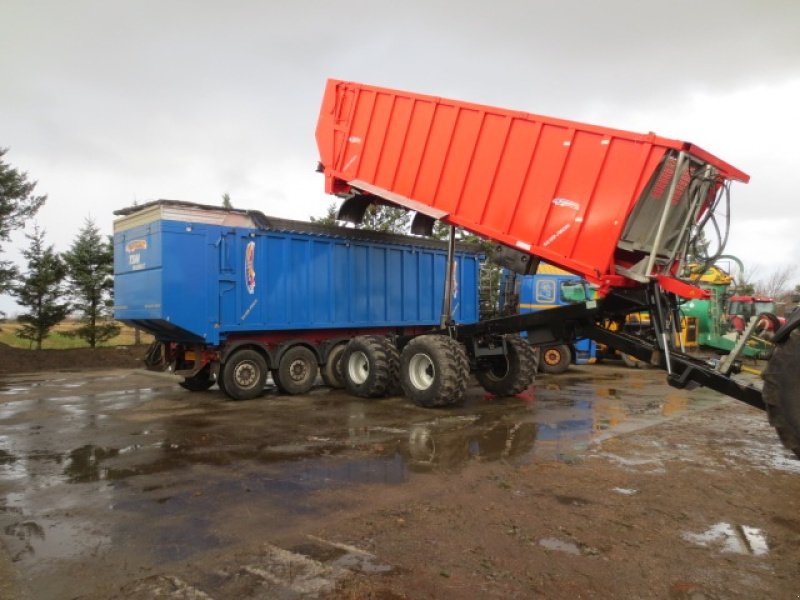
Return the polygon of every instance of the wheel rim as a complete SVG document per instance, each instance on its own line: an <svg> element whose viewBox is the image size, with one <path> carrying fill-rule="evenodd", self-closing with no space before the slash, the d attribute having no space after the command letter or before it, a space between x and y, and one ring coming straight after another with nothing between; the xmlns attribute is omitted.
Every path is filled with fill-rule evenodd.
<svg viewBox="0 0 800 600"><path fill-rule="evenodd" d="M358 385L365 383L369 376L370 370L369 360L364 352L360 351L356 351L351 354L348 361L348 374L351 381Z"/></svg>
<svg viewBox="0 0 800 600"><path fill-rule="evenodd" d="M554 365L558 364L561 360L561 354L558 350L552 349L548 349L544 354L543 361L548 365Z"/></svg>
<svg viewBox="0 0 800 600"><path fill-rule="evenodd" d="M498 381L504 378L508 374L509 370L509 365L507 360L503 360L501 365L499 361L491 366L487 373L491 378Z"/></svg>
<svg viewBox="0 0 800 600"><path fill-rule="evenodd" d="M251 388L255 386L259 378L259 370L257 365L252 361L243 361L236 365L233 375L234 380L238 387L244 389Z"/></svg>
<svg viewBox="0 0 800 600"><path fill-rule="evenodd" d="M289 365L289 373L290 379L296 382L302 382L307 378L309 369L305 361L301 359L296 359Z"/></svg>
<svg viewBox="0 0 800 600"><path fill-rule="evenodd" d="M434 365L431 359L427 354L420 353L415 355L410 359L408 369L410 383L418 390L426 390L431 387L435 379L436 374Z"/></svg>

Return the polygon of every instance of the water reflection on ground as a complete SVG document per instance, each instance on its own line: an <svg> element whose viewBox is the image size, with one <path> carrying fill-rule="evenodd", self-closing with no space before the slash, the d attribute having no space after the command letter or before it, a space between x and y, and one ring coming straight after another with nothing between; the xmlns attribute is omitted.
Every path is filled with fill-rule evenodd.
<svg viewBox="0 0 800 600"><path fill-rule="evenodd" d="M595 440L652 424L720 401L709 393L675 391L662 384L653 386L653 375L597 368L542 379L517 398L496 398L473 386L462 407L444 410L423 410L400 398L361 400L322 387L303 397L281 397L273 390L254 402L229 402L217 390L192 394L178 388L173 381L141 373L121 372L117 375L60 374L57 379L6 381L0 406L0 529L13 558L34 573L47 568L48 561L87 559L117 547L148 548L148 560L175 561L233 542L219 521L234 506L258 507L281 525L319 510L313 495L322 489L365 484L402 485L414 474L461 470L474 461L507 461L515 464L578 460Z"/></svg>

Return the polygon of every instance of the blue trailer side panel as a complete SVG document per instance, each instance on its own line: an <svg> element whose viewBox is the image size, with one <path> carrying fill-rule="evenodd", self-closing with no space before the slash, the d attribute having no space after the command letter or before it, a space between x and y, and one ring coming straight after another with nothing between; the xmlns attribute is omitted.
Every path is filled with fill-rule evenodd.
<svg viewBox="0 0 800 600"><path fill-rule="evenodd" d="M244 215L220 210L201 213L156 205L133 213L115 222L115 317L148 330L162 340L217 344L229 334L287 330L412 326L432 326L438 323L442 302L446 255L445 246L413 238L360 234L339 227L331 232L294 230L282 220L280 228L257 227ZM478 321L478 279L480 255L459 251L452 313L457 322L466 323Z"/></svg>

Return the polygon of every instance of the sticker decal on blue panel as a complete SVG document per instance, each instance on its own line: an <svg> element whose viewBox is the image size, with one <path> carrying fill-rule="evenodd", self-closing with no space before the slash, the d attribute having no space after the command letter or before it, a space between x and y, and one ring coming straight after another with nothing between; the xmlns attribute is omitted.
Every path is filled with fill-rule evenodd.
<svg viewBox="0 0 800 600"><path fill-rule="evenodd" d="M255 241L251 241L246 245L245 256L245 281L248 293L252 295L255 291L256 284L255 259Z"/></svg>

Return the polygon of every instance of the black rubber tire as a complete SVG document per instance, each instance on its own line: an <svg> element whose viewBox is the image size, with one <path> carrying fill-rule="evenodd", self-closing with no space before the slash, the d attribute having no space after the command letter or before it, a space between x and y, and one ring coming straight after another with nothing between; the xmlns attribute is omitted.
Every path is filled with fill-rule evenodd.
<svg viewBox="0 0 800 600"><path fill-rule="evenodd" d="M279 393L283 394L287 393L286 389L283 386L280 380L279 373L277 369L273 369L269 371L273 381L273 382L277 389L278 389Z"/></svg>
<svg viewBox="0 0 800 600"><path fill-rule="evenodd" d="M340 360L347 344L342 343L334 346L328 354L326 362L320 370L323 381L327 386L336 389L340 389L344 388L344 381L342 373Z"/></svg>
<svg viewBox="0 0 800 600"><path fill-rule="evenodd" d="M266 359L258 352L247 347L234 352L225 362L222 375L224 390L229 397L235 400L244 400L256 398L263 393L266 380L267 370Z"/></svg>
<svg viewBox="0 0 800 600"><path fill-rule="evenodd" d="M392 351L393 345L385 336L357 336L348 343L340 360L345 387L349 393L362 398L374 398L383 397L393 389L399 368L397 350Z"/></svg>
<svg viewBox="0 0 800 600"><path fill-rule="evenodd" d="M400 380L405 395L420 406L428 408L456 405L463 401L469 378L469 363L464 347L457 341L442 335L423 335L413 339L403 349L400 360Z"/></svg>
<svg viewBox="0 0 800 600"><path fill-rule="evenodd" d="M566 372L572 361L572 354L569 346L562 344L560 345L541 347L541 358L540 367L543 372L550 374L560 374Z"/></svg>
<svg viewBox="0 0 800 600"><path fill-rule="evenodd" d="M181 387L191 392L196 392L205 391L211 388L215 382L211 377L210 369L210 365L207 365L192 377L185 378L184 381L179 383Z"/></svg>
<svg viewBox="0 0 800 600"><path fill-rule="evenodd" d="M294 395L307 393L313 386L319 373L319 369L316 354L306 346L297 345L286 350L281 357L278 367L278 379L280 383L279 387L288 394Z"/></svg>
<svg viewBox="0 0 800 600"><path fill-rule="evenodd" d="M384 345L385 352L387 353L389 364L389 380L385 396L402 396L404 392L400 380L400 353L395 344L389 337L380 337L381 340Z"/></svg>
<svg viewBox="0 0 800 600"><path fill-rule="evenodd" d="M520 393L528 388L534 381L537 368L537 357L533 349L527 341L516 335L507 335L505 338L508 355L496 361L495 365L488 370L477 371L476 376L481 386L487 391L498 396L512 396Z"/></svg>
<svg viewBox="0 0 800 600"><path fill-rule="evenodd" d="M784 446L792 451L800 459L800 330L795 330L785 342L776 346L764 372L763 398L766 404L770 424L776 429L778 435Z"/></svg>
<svg viewBox="0 0 800 600"><path fill-rule="evenodd" d="M225 388L223 374L224 369L224 365L220 365L219 371L217 375L216 383L218 387L221 391L227 395L227 392Z"/></svg>

